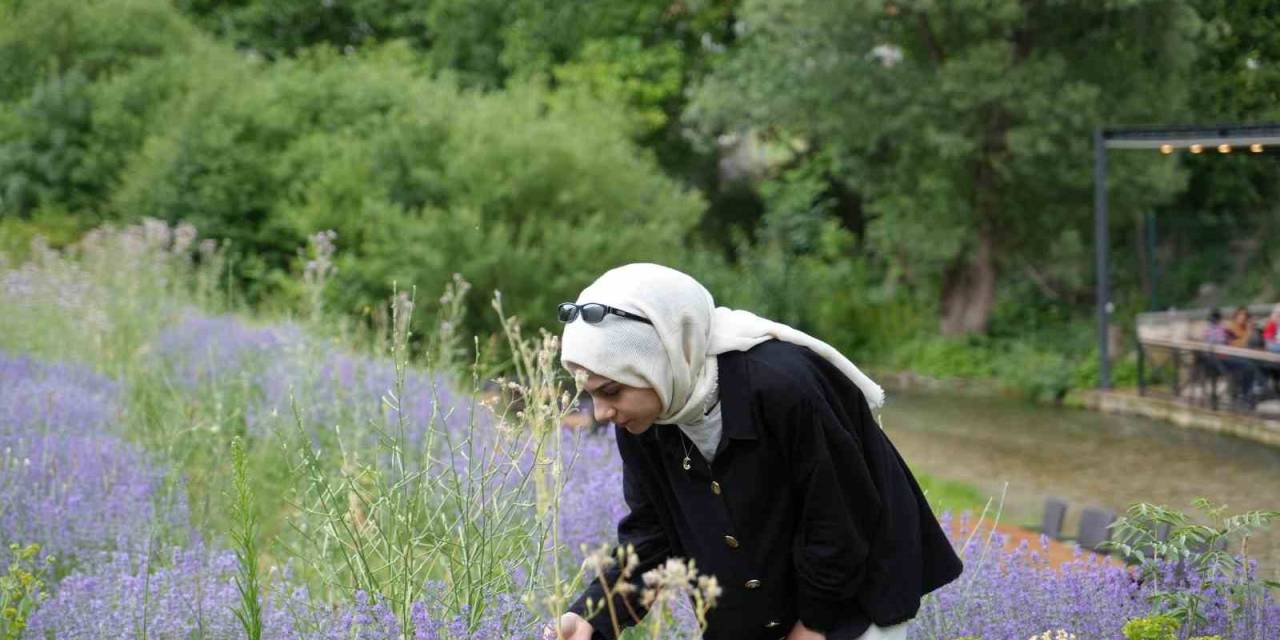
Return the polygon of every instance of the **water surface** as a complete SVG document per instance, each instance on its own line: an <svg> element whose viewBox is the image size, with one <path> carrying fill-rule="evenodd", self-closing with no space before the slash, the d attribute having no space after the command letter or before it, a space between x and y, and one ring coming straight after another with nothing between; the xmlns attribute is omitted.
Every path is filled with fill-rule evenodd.
<svg viewBox="0 0 1280 640"><path fill-rule="evenodd" d="M1108 415L1084 410L1048 407L1000 397L969 397L945 393L900 391L891 393L881 417L887 432L912 467L940 477L968 482L997 499L1007 481L1004 522L1038 523L1044 498L1054 494L1070 502L1064 531L1074 535L1081 507L1094 504L1122 512L1129 504L1143 500L1191 511L1191 501L1199 496L1228 506L1228 514L1255 509L1280 510L1280 450L1249 441L1188 429L1144 418ZM1280 522L1249 541L1249 554L1262 558L1265 574L1280 577Z"/></svg>

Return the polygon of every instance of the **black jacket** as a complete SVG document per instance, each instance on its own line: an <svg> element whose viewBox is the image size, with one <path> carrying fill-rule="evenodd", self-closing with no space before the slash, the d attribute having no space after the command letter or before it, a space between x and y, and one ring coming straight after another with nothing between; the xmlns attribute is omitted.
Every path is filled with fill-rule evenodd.
<svg viewBox="0 0 1280 640"><path fill-rule="evenodd" d="M677 428L659 424L638 436L617 428L616 437L624 468L624 496L631 512L618 523L619 544L633 544L641 562L633 578L641 588L640 575L672 556L693 558L700 573L716 575L724 593L711 613L705 638L724 640L783 638L797 620L835 640L856 637L871 623L886 627L915 617L923 595L959 577L963 568L908 468L873 417L862 393L841 371L807 348L771 339L745 352L728 352L718 356L723 436L710 466ZM608 612L602 610L591 621L596 638L614 639ZM602 603L603 591L594 581L570 610L583 614L587 597ZM680 466L686 449L692 451L693 469L686 471ZM631 622L618 602L620 622Z"/></svg>

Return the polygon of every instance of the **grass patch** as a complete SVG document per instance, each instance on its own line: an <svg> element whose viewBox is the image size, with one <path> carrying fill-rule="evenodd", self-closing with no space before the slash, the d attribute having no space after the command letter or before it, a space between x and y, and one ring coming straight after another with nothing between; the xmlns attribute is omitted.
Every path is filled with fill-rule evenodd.
<svg viewBox="0 0 1280 640"><path fill-rule="evenodd" d="M973 485L958 481L944 479L912 470L914 475L921 488L925 492L927 500L935 513L946 511L957 513L965 511L981 512L989 499Z"/></svg>

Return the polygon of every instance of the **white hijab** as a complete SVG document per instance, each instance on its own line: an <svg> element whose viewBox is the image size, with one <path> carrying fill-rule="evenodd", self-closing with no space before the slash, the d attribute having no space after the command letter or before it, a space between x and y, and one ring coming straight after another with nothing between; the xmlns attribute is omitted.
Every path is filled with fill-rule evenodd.
<svg viewBox="0 0 1280 640"><path fill-rule="evenodd" d="M745 350L773 338L810 348L840 369L862 392L873 410L883 404L885 392L834 347L792 327L760 317L747 311L716 307L710 293L691 276L671 268L651 263L632 263L608 271L580 293L577 304L600 303L649 318L653 325L610 314L599 324L589 324L578 318L563 327L561 362L566 367L573 363L591 372L629 386L654 389L663 404L658 424L699 425L708 407L717 396L717 354Z"/></svg>

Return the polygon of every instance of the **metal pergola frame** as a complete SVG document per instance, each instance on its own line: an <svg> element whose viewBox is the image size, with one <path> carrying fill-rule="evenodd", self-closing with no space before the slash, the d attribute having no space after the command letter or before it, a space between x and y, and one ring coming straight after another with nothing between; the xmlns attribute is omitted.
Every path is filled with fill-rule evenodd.
<svg viewBox="0 0 1280 640"><path fill-rule="evenodd" d="M1100 364L1099 389L1111 389L1108 335L1110 314L1115 310L1110 297L1108 255L1109 239L1107 185L1107 150L1112 149L1158 150L1163 153L1184 152L1212 154L1229 153L1258 154L1280 148L1280 123L1203 125L1137 127L1097 127L1093 135L1095 155L1094 180L1095 263L1097 315Z"/></svg>

